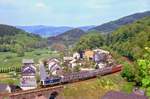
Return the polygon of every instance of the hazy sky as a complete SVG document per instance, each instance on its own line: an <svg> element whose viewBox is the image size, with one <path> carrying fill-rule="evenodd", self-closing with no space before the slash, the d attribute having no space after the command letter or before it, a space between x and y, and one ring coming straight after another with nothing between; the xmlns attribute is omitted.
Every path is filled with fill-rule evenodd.
<svg viewBox="0 0 150 99"><path fill-rule="evenodd" d="M74 26L93 25L98 25L115 19L138 12L142 12L145 11L150 10L150 0L0 0L0 22L1 24L20 25L40 25L61 26Z"/></svg>

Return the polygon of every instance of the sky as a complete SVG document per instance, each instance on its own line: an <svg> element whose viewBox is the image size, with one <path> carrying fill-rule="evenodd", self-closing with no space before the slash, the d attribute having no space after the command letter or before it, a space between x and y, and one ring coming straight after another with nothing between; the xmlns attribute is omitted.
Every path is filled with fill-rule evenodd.
<svg viewBox="0 0 150 99"><path fill-rule="evenodd" d="M147 11L149 10L150 12L150 0L0 0L0 24L17 25L22 25L20 26L27 25L39 25L60 26L76 26L95 25L99 25L103 23L118 19L118 18L139 12Z"/></svg>

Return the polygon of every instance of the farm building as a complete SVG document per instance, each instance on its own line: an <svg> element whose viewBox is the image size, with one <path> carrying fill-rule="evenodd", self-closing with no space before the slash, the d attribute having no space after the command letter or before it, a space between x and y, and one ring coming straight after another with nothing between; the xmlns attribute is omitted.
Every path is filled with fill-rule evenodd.
<svg viewBox="0 0 150 99"><path fill-rule="evenodd" d="M143 96L132 93L133 94L128 94L121 92L111 91L107 93L100 99L148 99L148 97L147 96Z"/></svg>
<svg viewBox="0 0 150 99"><path fill-rule="evenodd" d="M21 71L22 76L20 80L21 88L24 90L33 89L37 87L36 78L36 67L34 65L34 61L31 59L24 59L23 61L23 65Z"/></svg>

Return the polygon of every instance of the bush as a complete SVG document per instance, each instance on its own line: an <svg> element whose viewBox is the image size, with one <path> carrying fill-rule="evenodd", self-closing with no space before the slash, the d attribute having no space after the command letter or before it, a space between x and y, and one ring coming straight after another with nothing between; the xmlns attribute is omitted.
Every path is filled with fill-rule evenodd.
<svg viewBox="0 0 150 99"><path fill-rule="evenodd" d="M125 78L129 81L133 81L135 76L134 74L134 70L133 65L126 63L124 63L123 71L121 72L121 76Z"/></svg>
<svg viewBox="0 0 150 99"><path fill-rule="evenodd" d="M16 76L17 78L17 73L14 71L13 71L9 72L9 74L10 76L15 78Z"/></svg>

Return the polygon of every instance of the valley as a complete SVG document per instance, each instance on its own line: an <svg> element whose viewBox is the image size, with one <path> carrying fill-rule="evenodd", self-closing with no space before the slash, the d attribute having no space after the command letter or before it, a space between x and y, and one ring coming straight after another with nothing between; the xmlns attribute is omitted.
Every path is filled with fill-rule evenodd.
<svg viewBox="0 0 150 99"><path fill-rule="evenodd" d="M8 25L0 24L0 79L0 83L7 84L14 84L20 86L20 79L22 76L22 68L26 63L23 62L24 59L29 59L29 64L35 63L35 67L39 73L35 73L35 77L37 85L41 85L39 75L41 63L46 69L46 73L48 70L48 75L53 75L53 72L49 70L51 62L55 62L59 70L63 70L64 73L72 73L81 71L81 68L88 69L95 69L103 67L104 68L108 66L114 66L111 64L122 64L122 71L118 73L112 75L108 75L103 77L99 76L94 79L72 84L64 85L64 89L61 95L66 99L83 99L83 97L86 99L98 99L106 94L109 90L119 91L127 93L132 93L133 89L137 88L140 90L144 90L146 96L150 96L150 76L149 72L150 58L150 11L145 12L132 14L133 15L126 16L117 20L102 24L97 26L93 25L86 26L74 28L74 27L63 26L57 27L52 27L40 25L34 26L12 26ZM93 59L97 53L100 52L100 56L99 58L103 57L100 63ZM109 57L105 58L101 52L107 53ZM32 73L32 70L28 71ZM32 63L31 60L35 61ZM60 72L61 76L63 74ZM105 63L107 64L105 67ZM80 58L77 57L80 56Z"/></svg>

